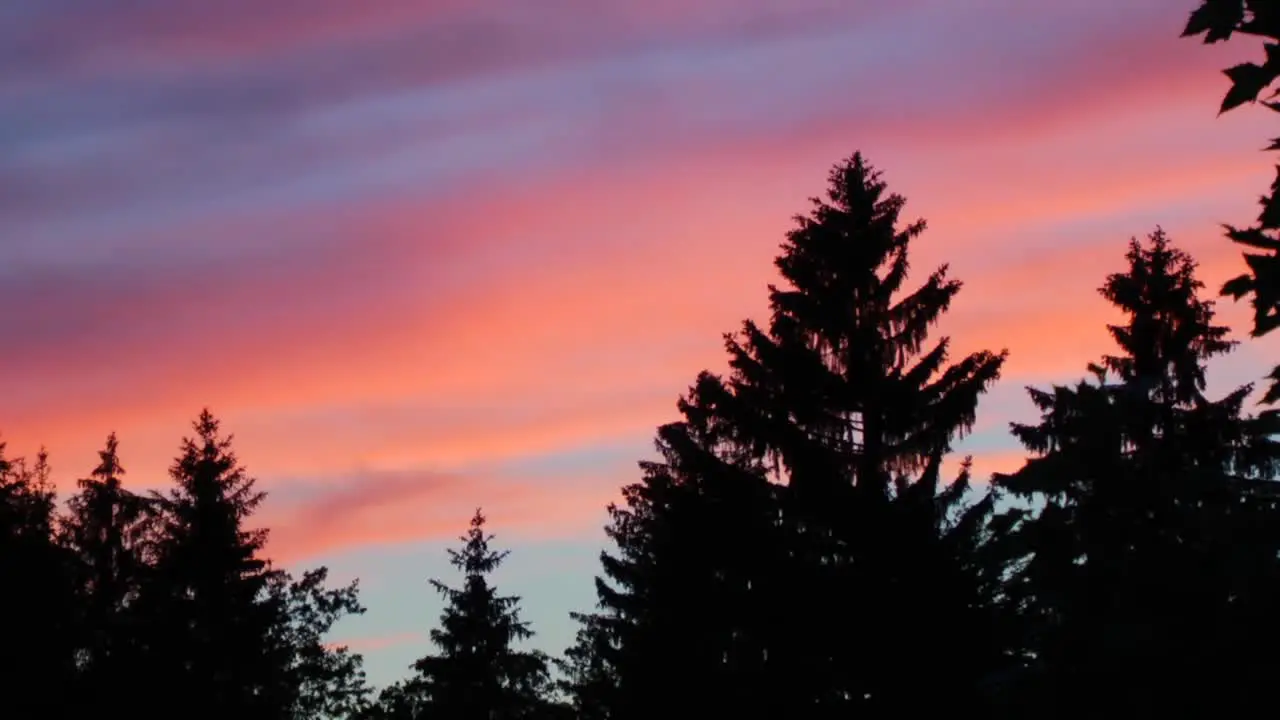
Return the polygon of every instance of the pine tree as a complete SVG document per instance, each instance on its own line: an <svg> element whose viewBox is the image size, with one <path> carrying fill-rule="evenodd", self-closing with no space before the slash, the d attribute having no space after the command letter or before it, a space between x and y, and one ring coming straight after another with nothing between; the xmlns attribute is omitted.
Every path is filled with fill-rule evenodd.
<svg viewBox="0 0 1280 720"><path fill-rule="evenodd" d="M509 554L489 549L493 536L485 533L485 516L477 509L460 550L448 550L452 565L465 576L462 588L453 588L436 579L430 583L447 600L438 628L431 630L431 639L439 653L421 658L412 666L419 676L408 686L409 691L419 693L425 701L426 717L448 720L510 720L536 717L545 710L544 694L548 688L547 660L541 653L518 650L514 645L533 636L528 624L520 619L517 596L499 596L487 579Z"/></svg>
<svg viewBox="0 0 1280 720"><path fill-rule="evenodd" d="M1130 242L1126 272L1110 275L1100 293L1125 314L1126 322L1108 327L1121 352L1089 366L1093 379L1028 393L1043 415L1037 425L1013 424L1014 433L1034 455L1016 474L996 476L996 485L1040 507L1036 513L1019 507L1008 514L1017 523L1009 593L1025 613L1031 630L1027 643L1041 667L1040 700L1064 718L1082 712L1107 717L1171 713L1214 714L1228 701L1226 688L1210 678L1229 661L1222 639L1239 635L1243 608L1255 605L1240 590L1274 599L1277 537L1260 518L1275 518L1270 488L1277 461L1273 419L1244 417L1240 409L1252 386L1245 386L1214 402L1205 397L1205 362L1232 349L1225 327L1213 324L1212 302L1202 300L1194 262L1157 229L1145 243ZM1174 698L1167 691L1171 683L1182 691ZM1241 564L1251 566L1245 575L1236 574Z"/></svg>
<svg viewBox="0 0 1280 720"><path fill-rule="evenodd" d="M51 482L47 455L42 449L34 463L4 457L5 444L0 442L0 586L6 589L0 593L0 690L7 716L22 720L63 716L72 710L68 689L75 686L75 646L78 640L71 556L55 541L55 490Z"/></svg>
<svg viewBox="0 0 1280 720"><path fill-rule="evenodd" d="M169 493L152 497L156 511L156 558L139 595L139 612L151 620L147 635L149 657L146 666L158 689L156 715L195 713L203 717L287 718L292 694L282 676L288 662L278 644L271 643L273 628L281 621L279 605L268 596L275 573L261 555L267 531L244 527L264 497L231 450L231 437L222 437L218 421L205 409L194 424L195 436L183 440L181 453L169 471L175 486Z"/></svg>
<svg viewBox="0 0 1280 720"><path fill-rule="evenodd" d="M909 244L926 230L923 219L899 227L905 198L887 192L880 174L858 153L831 171L826 199L814 198L810 215L797 217L776 264L788 287L769 286L772 319L767 332L748 320L739 336L725 337L733 375L727 383L703 382L698 390L704 401L721 406L725 421L736 423L740 440L781 463L795 492L814 495L815 504L850 484L872 496L888 497L896 473L920 471L931 456L973 425L978 396L997 378L1004 356L980 351L948 366L949 337L925 346L930 331L960 291L961 282L949 278L947 265L940 266L910 293L904 287L909 271Z"/></svg>
<svg viewBox="0 0 1280 720"><path fill-rule="evenodd" d="M910 244L924 232L925 222L899 223L905 198L888 192L879 172L856 153L831 171L826 199L814 198L811 213L798 217L776 263L786 286L769 286L772 316L767 330L747 321L739 335L725 338L732 372L727 380L704 374L693 402L741 446L772 465L776 482L785 486L784 514L808 570L800 577L799 597L823 597L832 603L824 612L804 613L792 636L823 638L831 644L818 652L804 645L790 650L802 656L779 663L827 678L821 712L905 712L914 703L931 702L900 669L923 660L965 669L949 676L953 693L975 693L977 675L993 669L1000 653L988 643L977 578L958 569L972 565L953 554L975 544L990 498L971 507L969 519L958 523L963 484L940 496L938 470L953 441L973 425L979 396L996 380L1006 355L981 351L949 364L950 338L929 342L930 331L962 288L943 264L914 289L907 289Z"/></svg>
<svg viewBox="0 0 1280 720"><path fill-rule="evenodd" d="M994 579L978 559L992 498L969 501L966 474L944 489L939 470L952 441L973 423L978 397L997 377L1005 355L980 351L948 365L949 340L926 344L929 332L961 287L942 266L913 291L905 292L909 243L925 229L922 220L900 228L901 196L893 195L859 154L833 168L828 195L790 233L776 264L789 287L770 287L772 318L767 330L747 321L739 335L726 337L731 369L728 380L705 372L679 405L683 419L659 430L660 462L644 464L644 479L624 490L624 504L611 508L610 536L617 550L602 557L605 577L597 581L602 610L593 618L611 637L594 652L607 654L620 691L615 706L642 718L684 710L725 715L746 712L802 718L926 711L941 700L976 706L982 679L1004 662L989 595ZM922 693L907 667L936 663L953 668L940 692Z"/></svg>
<svg viewBox="0 0 1280 720"><path fill-rule="evenodd" d="M68 514L61 525L64 542L75 555L81 624L84 629L80 654L81 684L78 695L85 707L110 714L113 707L119 714L127 711L118 688L136 671L133 665L138 659L136 618L130 614L130 604L136 596L144 568L145 500L122 487L121 479L126 472L119 461L117 436L110 434L99 456L100 461L89 477L79 480L79 493L68 500Z"/></svg>

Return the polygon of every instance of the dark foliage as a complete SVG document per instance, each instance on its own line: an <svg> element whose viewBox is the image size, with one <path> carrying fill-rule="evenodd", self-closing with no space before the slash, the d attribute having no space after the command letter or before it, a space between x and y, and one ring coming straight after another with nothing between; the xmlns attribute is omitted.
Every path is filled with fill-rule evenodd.
<svg viewBox="0 0 1280 720"><path fill-rule="evenodd" d="M307 571L296 580L283 573L273 576L269 595L272 608L276 614L269 646L277 649L278 657L283 658L282 691L287 717L299 720L318 718L349 718L365 706L370 692L362 666L362 658L344 646L332 646L324 641L336 623L344 617L363 614L366 610L358 601L358 583L353 581L345 587L329 588L325 585L328 575L328 568L321 567Z"/></svg>
<svg viewBox="0 0 1280 720"><path fill-rule="evenodd" d="M112 433L99 453L100 461L89 477L78 481L79 492L68 500L68 512L62 523L62 539L74 556L80 614L76 621L82 630L77 661L80 673L79 696L86 709L113 714L126 714L132 703L118 691L121 684L129 681L136 663L142 662L144 646L139 641L144 619L132 610L146 567L148 501L126 489L121 482L125 472L119 457L117 437Z"/></svg>
<svg viewBox="0 0 1280 720"><path fill-rule="evenodd" d="M617 649L613 641L614 635L601 615L572 612L570 617L579 624L574 644L565 650L563 657L553 661L561 677L556 682L558 692L569 699L567 703L572 716L581 720L608 720L611 709L616 706L616 689L619 681L612 662Z"/></svg>
<svg viewBox="0 0 1280 720"><path fill-rule="evenodd" d="M196 437L185 441L171 472L174 489L145 498L126 490L116 437L109 435L98 464L59 514L45 454L32 464L0 457L0 609L4 617L2 674L6 718L63 718L93 713L149 719L175 717L310 720L351 717L368 695L359 657L322 639L342 616L361 612L355 585L329 590L324 567L309 571L296 581L261 557L267 533L244 528L263 495L239 465L215 419L206 410L195 424Z"/></svg>
<svg viewBox="0 0 1280 720"><path fill-rule="evenodd" d="M242 716L279 717L287 702L281 691L284 658L270 641L277 608L267 594L276 574L261 555L267 531L246 529L245 524L264 498L231 450L230 438L220 435L218 422L206 410L194 424L195 437L183 440L181 452L170 471L174 486L167 494L154 494L155 558L144 579L139 595L138 612L148 618L149 662L145 666L168 696L161 701L171 710L188 698L201 698L200 711L211 717Z"/></svg>
<svg viewBox="0 0 1280 720"><path fill-rule="evenodd" d="M1007 587L1027 619L1027 644L1041 669L1035 690L1060 717L1159 715L1209 717L1239 701L1263 700L1221 675L1250 632L1274 637L1276 622L1254 625L1243 620L1257 614L1238 592L1247 585L1254 599L1273 598L1277 574L1275 529L1262 529L1275 520L1270 488L1277 459L1273 419L1244 417L1241 410L1249 385L1213 401L1204 396L1206 361L1231 349L1226 327L1214 325L1212 303L1200 299L1194 263L1158 230L1144 243L1130 243L1127 272L1110 275L1100 293L1125 314L1125 323L1108 326L1120 352L1090 365L1091 381L1028 392L1042 415L1037 425L1014 424L1013 432L1034 455L1016 474L996 476L996 485L1035 503L1038 513L1016 508L1007 515L1017 528L1010 536L1013 574Z"/></svg>
<svg viewBox="0 0 1280 720"><path fill-rule="evenodd" d="M943 696L951 706L977 709L980 679L1000 666L1002 654L982 593L976 553L991 497L967 505L968 472L943 488L940 466L953 440L973 425L978 397L997 378L1005 355L982 351L949 363L950 338L929 341L930 332L962 287L943 265L927 275L919 286L908 288L910 243L925 231L925 221L900 222L905 199L889 192L880 175L859 153L832 169L826 198L814 200L810 215L798 217L776 263L786 286L769 288L772 316L767 332L748 321L739 335L726 338L732 372L727 380L704 374L689 405L699 420L731 438L739 449L769 466L780 493L792 580L774 602L822 601L821 612L789 611L787 637L806 639L777 653L777 668L806 668L789 679L800 695L817 697L816 716L854 712L875 715L927 712ZM938 695L919 693L915 679L902 668L920 664L953 668L936 680Z"/></svg>
<svg viewBox="0 0 1280 720"><path fill-rule="evenodd" d="M908 293L908 243L925 229L923 222L899 226L902 197L888 194L878 174L857 154L833 170L828 193L790 234L777 264L789 287L769 289L773 317L767 330L747 321L741 334L726 338L732 372L727 380L705 372L679 405L684 421L661 427L657 444L664 460L643 464L644 480L626 488L606 530L616 549L602 557L604 577L597 582L602 611L586 617L573 658L576 702L602 717L651 717L678 712L723 716L816 717L925 711L942 700L979 708L985 677L1006 663L980 557L991 498L969 502L967 469L954 483L941 482L941 465L953 439L972 424L979 394L997 377L1004 356L982 351L948 364L949 339L926 343L930 329L961 287L942 267ZM936 695L922 694L905 668L915 662L950 667Z"/></svg>
<svg viewBox="0 0 1280 720"><path fill-rule="evenodd" d="M534 635L519 615L519 597L499 595L488 579L509 553L489 549L493 537L485 532L485 516L477 509L459 550L449 550L451 564L463 574L463 587L455 588L433 579L430 584L447 600L438 627L431 631L431 640L439 652L422 657L412 665L416 676L383 692L376 706L367 711L366 718L415 718L511 720L551 717L554 707L548 699L551 683L548 672L548 659L540 652L519 650L515 644Z"/></svg>
<svg viewBox="0 0 1280 720"><path fill-rule="evenodd" d="M1223 71L1232 83L1221 104L1220 113L1257 100L1262 93L1272 87L1280 74L1280 3L1275 0L1202 0L1201 5L1192 13L1183 33L1184 37L1203 36L1205 44L1229 40L1236 33L1263 39L1263 59L1259 62L1241 63ZM1225 226L1228 238L1246 248L1244 256L1248 271L1223 284L1222 294L1237 299L1248 297L1255 312L1252 333L1255 337L1264 336L1280 325L1280 164L1276 178L1267 194L1260 198L1262 209L1254 224L1248 227ZM1272 382L1264 397L1264 403L1273 403L1280 398L1280 364L1267 378ZM1280 104L1274 101L1280 94L1278 89L1270 93L1260 104L1274 111L1280 111ZM1265 150L1280 150L1280 138L1275 138Z"/></svg>
<svg viewBox="0 0 1280 720"><path fill-rule="evenodd" d="M74 686L77 616L74 589L74 567L72 555L56 541L55 491L49 479L47 456L42 450L33 463L5 457L4 444L0 442L0 618L4 618L3 647L0 657L0 692L6 714L23 720L68 714L75 709L74 699L60 689Z"/></svg>

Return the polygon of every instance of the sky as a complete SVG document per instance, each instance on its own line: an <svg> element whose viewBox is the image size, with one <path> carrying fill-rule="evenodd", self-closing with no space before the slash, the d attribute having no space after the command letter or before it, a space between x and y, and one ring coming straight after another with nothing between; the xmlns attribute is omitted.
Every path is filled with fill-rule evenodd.
<svg viewBox="0 0 1280 720"><path fill-rule="evenodd" d="M1249 224L1272 176L1266 111L1248 107L1217 117L1226 66L1255 52L1247 41L1210 47L1177 37L1195 1L848 0L271 0L10 0L0 5L0 365L0 432L12 455L47 447L61 487L88 473L108 432L116 431L132 488L159 488L191 420L207 405L234 435L238 456L270 495L258 519L272 528L271 555L290 569L328 564L337 582L359 577L368 614L340 626L337 638L364 653L372 681L392 682L422 653L441 606L425 579L453 579L444 554L479 505L509 557L497 578L502 590L520 595L538 647L558 653L573 637L567 611L591 609L606 506L652 454L652 435L700 369L723 370L722 333L763 312L778 243L836 162L860 149L929 228L913 249L918 277L944 261L966 285L942 327L960 351L1009 348L1010 361L961 449L973 453L980 478L1020 462L1007 423L1032 418L1023 387L1073 380L1110 345L1104 325L1113 317L1095 289L1122 265L1126 242L1159 226L1197 258L1210 289L1242 267L1219 224ZM1258 379L1278 348L1255 340L1212 368L1216 391ZM1247 310L1224 300L1220 314L1246 337Z"/></svg>

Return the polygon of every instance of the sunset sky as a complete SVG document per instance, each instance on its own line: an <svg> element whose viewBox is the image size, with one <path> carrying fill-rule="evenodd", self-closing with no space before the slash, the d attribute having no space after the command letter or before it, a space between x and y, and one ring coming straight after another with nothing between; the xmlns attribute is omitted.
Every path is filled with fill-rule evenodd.
<svg viewBox="0 0 1280 720"><path fill-rule="evenodd" d="M590 610L605 507L651 452L652 433L699 370L724 368L720 334L762 311L777 244L837 160L861 149L929 227L913 253L918 276L944 260L966 285L944 327L960 350L1009 348L1006 377L982 404L979 426L964 444L982 473L1013 467L1020 455L1006 423L1030 417L1023 386L1073 379L1107 347L1107 308L1094 289L1122 264L1126 240L1161 226L1195 256L1211 289L1241 266L1218 223L1249 223L1274 171L1261 148L1274 133L1267 113L1250 107L1217 118L1226 65L1253 54L1254 43L1208 47L1177 37L1194 0L879 0L269 0L11 0L0 5L0 386L0 432L14 455L48 446L62 488L89 471L108 431L117 431L131 486L158 488L190 422L207 404L235 436L240 457L270 495L260 519L274 529L270 552L291 567L328 563L339 580L360 577L369 614L340 628L379 684L397 678L421 654L441 606L425 578L449 575L444 553L479 504L512 557L498 577L504 590L522 595L540 647L556 653L572 639L568 610ZM1275 343L1248 343L1214 369L1216 390L1255 379L1277 354ZM1221 303L1224 317L1244 329L1245 308Z"/></svg>

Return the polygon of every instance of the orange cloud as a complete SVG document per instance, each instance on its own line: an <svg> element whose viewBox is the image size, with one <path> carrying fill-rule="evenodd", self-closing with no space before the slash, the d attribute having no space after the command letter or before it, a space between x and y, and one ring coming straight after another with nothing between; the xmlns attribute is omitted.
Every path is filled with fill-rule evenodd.
<svg viewBox="0 0 1280 720"><path fill-rule="evenodd" d="M311 488L314 497L264 511L264 522L273 529L269 548L273 557L286 564L304 562L325 554L359 548L456 537L475 506L483 507L492 527L500 528L504 537L548 539L594 537L607 522L606 504L620 500L620 487L639 478L638 468L617 466L592 475L553 481L536 482L468 476L448 476L410 472L374 474L353 477L325 488ZM975 484L986 484L993 472L1010 472L1020 467L1027 454L1017 450L974 452L972 476ZM943 478L954 477L965 454L956 452L945 462Z"/></svg>
<svg viewBox="0 0 1280 720"><path fill-rule="evenodd" d="M272 218L318 234L328 222L369 242L357 253L344 246L310 265L303 261L230 284L215 272L168 279L146 294L118 286L94 299L95 307L126 334L119 342L50 344L51 351L6 359L4 428L14 451L50 444L60 479L87 472L104 433L117 429L134 480L147 485L160 477L192 415L207 402L223 415L250 470L283 489L283 478L320 475L317 485L338 492L326 478L346 472L371 476L426 468L427 476L465 477L472 463L566 450L616 438L647 436L699 369L723 367L718 335L762 309L772 256L791 215L820 190L824 167L859 142L931 227L917 253L916 268L949 259L967 287L946 327L961 349L1010 347L1007 383L1075 376L1110 344L1103 327L1109 312L1094 291L1108 272L1121 268L1124 240L1152 229L1142 225L1084 238L1060 251L1023 246L1062 224L1177 206L1204 196L1238 196L1244 208L1270 178L1265 159L1231 119L1212 120L1223 54L1170 40L1144 46L1118 33L1045 76L1037 87L993 99L993 104L912 119L843 112L788 128L769 144L734 131L686 153L676 140L618 168L604 159L521 186L497 182L470 197L459 191L443 202L400 197L310 218ZM308 527L306 516L282 509L276 547L297 557L357 542L394 542L458 525L456 513L484 496L516 523L574 525L597 514L616 481L579 499L557 486L457 479L368 489L368 498L318 506L323 527ZM1212 226L1224 213L1186 231L1168 224L1176 242L1205 242L1205 274L1224 278L1238 256ZM620 136L665 120L656 111L618 126Z"/></svg>
<svg viewBox="0 0 1280 720"><path fill-rule="evenodd" d="M75 377L75 403L64 389L10 413L6 434L15 449L50 444L61 472L86 471L105 431L119 430L126 451L153 476L161 474L193 412L209 401L239 435L244 459L263 476L301 475L338 467L449 469L485 458L547 452L642 432L670 417L674 400L700 368L724 366L718 335L762 309L776 244L802 196L819 190L813 174L783 163L777 169L782 180L804 181L791 196L759 178L775 169L749 156L687 175L632 174L610 184L547 186L542 192L517 194L499 217L465 205L446 220L453 237L485 238L477 247L495 250L522 232L565 238L562 255L530 272L527 262L491 269L484 283L407 292L400 303L373 313L358 304L347 315L256 327L246 308L247 327L224 327L202 346L156 345L128 364L94 364L95 356L69 352L41 373L50 391ZM945 328L961 348L1011 348L1010 379L1073 376L1109 345L1103 327L1108 312L1095 291L1107 273L1120 268L1126 238L1152 229L1143 226L1017 260L1019 229L983 235L975 231L1011 212L1017 226L1040 229L1082 214L1110 214L1119 203L1155 204L1200 194L1254 173L1242 163L1204 160L1145 184L1139 171L1095 174L1078 169L1060 176L1046 200L1012 184L1004 195L959 195L971 204L934 215L891 166L887 178L911 198L907 213L929 216L934 227L918 247L916 267L950 259L967 288ZM1239 257L1209 221L1188 230L1168 227L1180 244L1201 236L1233 266ZM390 214L376 225L404 251L412 237L413 219ZM611 223L637 205L655 209L621 229ZM412 412L379 411L389 406L434 410L433 421L414 421ZM568 211L550 199L575 196L581 203ZM599 236L623 240L612 244L578 244ZM381 261L407 263L411 257L392 253Z"/></svg>

